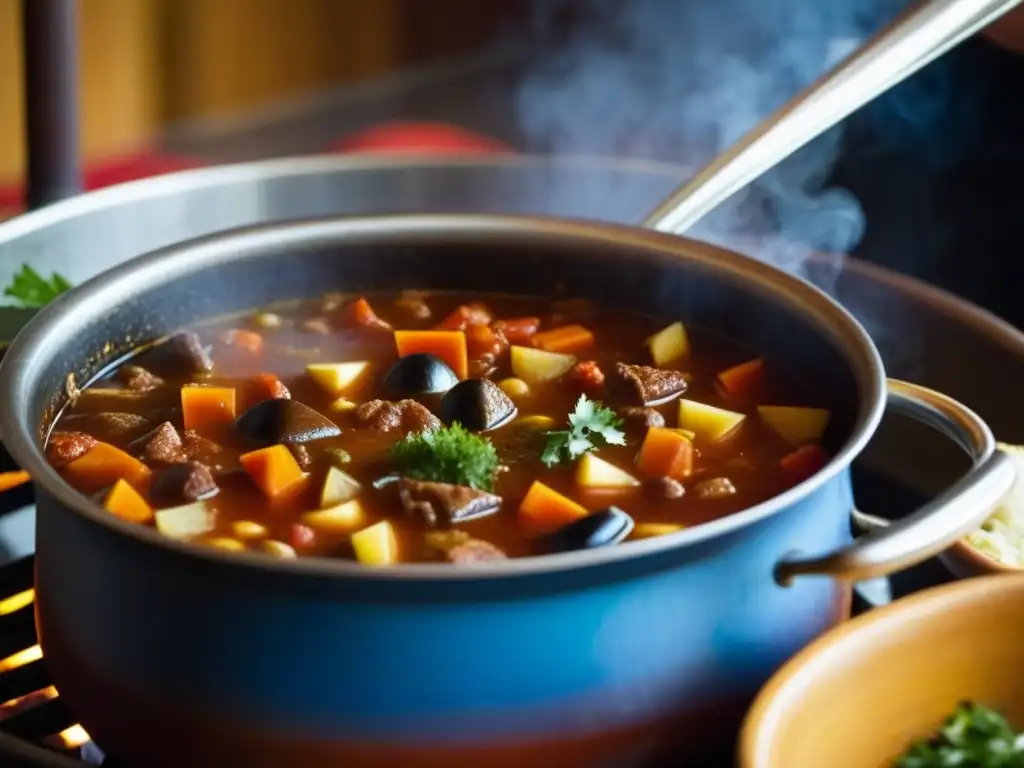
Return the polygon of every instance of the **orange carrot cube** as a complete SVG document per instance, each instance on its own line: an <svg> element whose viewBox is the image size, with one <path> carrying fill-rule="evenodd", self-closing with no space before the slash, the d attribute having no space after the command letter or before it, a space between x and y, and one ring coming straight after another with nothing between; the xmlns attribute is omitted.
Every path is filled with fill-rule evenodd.
<svg viewBox="0 0 1024 768"><path fill-rule="evenodd" d="M754 396L763 385L765 373L764 361L758 358L739 364L719 373L717 379L718 387L726 397L739 398L748 398Z"/></svg>
<svg viewBox="0 0 1024 768"><path fill-rule="evenodd" d="M303 481L305 476L291 452L286 446L279 444L243 454L239 459L243 468L250 476L266 497L272 500L293 489Z"/></svg>
<svg viewBox="0 0 1024 768"><path fill-rule="evenodd" d="M592 332L581 325L574 324L562 326L549 330L535 333L532 337L532 342L534 346L545 351L564 354L573 353L587 349L594 345L595 339Z"/></svg>
<svg viewBox="0 0 1024 768"><path fill-rule="evenodd" d="M66 465L63 471L66 479L79 490L85 493L92 493L113 485L120 479L124 479L134 488L141 491L147 487L152 473L149 467L123 450L104 442L99 442L82 456Z"/></svg>
<svg viewBox="0 0 1024 768"><path fill-rule="evenodd" d="M668 477L678 480L683 480L692 472L694 455L693 446L689 439L678 430L660 427L653 427L648 429L636 461L638 468L642 473L651 477Z"/></svg>
<svg viewBox="0 0 1024 768"><path fill-rule="evenodd" d="M229 387L188 385L181 388L181 398L184 429L201 430L232 423L236 416L236 390Z"/></svg>
<svg viewBox="0 0 1024 768"><path fill-rule="evenodd" d="M124 478L118 479L108 494L104 503L104 508L116 516L126 521L141 524L146 524L152 521L154 517L153 509L147 502Z"/></svg>
<svg viewBox="0 0 1024 768"><path fill-rule="evenodd" d="M554 531L589 514L586 508L539 481L535 481L530 487L518 510L519 517L534 531L541 533Z"/></svg>
<svg viewBox="0 0 1024 768"><path fill-rule="evenodd" d="M395 331L394 335L398 357L403 357L418 353L432 354L450 366L460 380L468 376L468 354L466 337L464 331L432 331Z"/></svg>

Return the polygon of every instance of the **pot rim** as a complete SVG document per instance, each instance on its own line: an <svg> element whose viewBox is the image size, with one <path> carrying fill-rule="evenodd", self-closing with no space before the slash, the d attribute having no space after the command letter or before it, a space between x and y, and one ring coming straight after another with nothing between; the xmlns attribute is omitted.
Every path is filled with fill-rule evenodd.
<svg viewBox="0 0 1024 768"><path fill-rule="evenodd" d="M49 495L89 522L148 546L256 571L389 581L505 579L600 567L618 562L644 559L718 538L765 519L802 500L845 470L870 440L882 417L886 401L886 381L881 358L868 333L848 311L814 285L750 257L688 238L632 227L568 219L484 214L387 214L372 216L343 216L259 225L179 243L130 260L84 282L43 308L16 337L0 364L0 423L4 424L4 442L13 457ZM511 237L547 236L567 243L597 240L646 251L651 257L696 262L701 269L724 278L743 279L784 298L799 313L816 323L842 353L856 373L860 403L850 435L828 464L811 478L751 508L671 534L593 550L535 556L455 568L443 563L412 563L379 570L343 560L320 557L277 559L253 552L229 552L169 538L152 529L120 520L65 482L47 460L36 439L38 426L30 415L31 394L53 341L73 335L76 324L131 295L197 269L277 253L290 246L355 241L362 237L379 243L382 223L394 234L421 238L504 234Z"/></svg>

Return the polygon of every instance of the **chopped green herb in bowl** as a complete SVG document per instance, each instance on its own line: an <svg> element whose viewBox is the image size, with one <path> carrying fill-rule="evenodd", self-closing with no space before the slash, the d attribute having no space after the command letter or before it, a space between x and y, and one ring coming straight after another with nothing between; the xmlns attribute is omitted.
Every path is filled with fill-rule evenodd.
<svg viewBox="0 0 1024 768"><path fill-rule="evenodd" d="M984 706L965 701L958 707L934 737L916 743L896 761L893 768L1015 768L1024 768L1024 735L1016 732L1001 714Z"/></svg>

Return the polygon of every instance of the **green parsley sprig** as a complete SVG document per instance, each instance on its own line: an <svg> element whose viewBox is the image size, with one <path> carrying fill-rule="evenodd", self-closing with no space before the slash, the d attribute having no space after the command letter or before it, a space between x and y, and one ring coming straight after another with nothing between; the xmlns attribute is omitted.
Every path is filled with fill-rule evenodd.
<svg viewBox="0 0 1024 768"><path fill-rule="evenodd" d="M397 472L404 477L431 482L440 482L468 486L479 490L492 491L500 463L494 446L489 439L470 433L457 423L449 427L409 434L392 447L391 460Z"/></svg>
<svg viewBox="0 0 1024 768"><path fill-rule="evenodd" d="M570 430L550 431L545 433L546 444L541 456L542 463L550 467L565 462L573 461L588 452L595 450L603 445L625 445L625 433L620 429L622 422L614 411L598 402L581 395L572 414L568 418Z"/></svg>
<svg viewBox="0 0 1024 768"><path fill-rule="evenodd" d="M965 701L949 718L935 737L915 744L896 762L894 768L946 768L959 765L963 768L1024 768L1024 740L997 711Z"/></svg>
<svg viewBox="0 0 1024 768"><path fill-rule="evenodd" d="M67 279L55 272L47 280L27 264L23 264L21 269L14 277L11 283L4 291L4 296L15 299L18 305L23 308L39 308L44 306L61 294L71 289L72 285Z"/></svg>

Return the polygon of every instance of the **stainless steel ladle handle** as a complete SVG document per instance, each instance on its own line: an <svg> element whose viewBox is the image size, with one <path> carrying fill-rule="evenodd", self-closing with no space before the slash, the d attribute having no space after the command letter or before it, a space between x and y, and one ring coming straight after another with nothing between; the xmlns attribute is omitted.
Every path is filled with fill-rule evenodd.
<svg viewBox="0 0 1024 768"><path fill-rule="evenodd" d="M1023 0L926 0L907 11L820 79L799 94L753 129L743 138L675 191L647 216L643 225L663 232L682 233L736 192L861 107L911 75L942 54L1018 5Z"/></svg>

